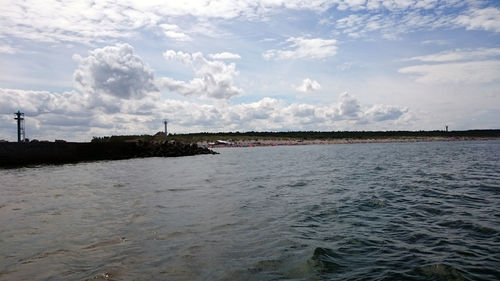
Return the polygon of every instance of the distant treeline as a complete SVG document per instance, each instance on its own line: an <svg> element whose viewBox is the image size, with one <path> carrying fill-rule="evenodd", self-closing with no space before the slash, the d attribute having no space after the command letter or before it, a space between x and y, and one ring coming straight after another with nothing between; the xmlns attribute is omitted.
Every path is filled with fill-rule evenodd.
<svg viewBox="0 0 500 281"><path fill-rule="evenodd" d="M139 135L100 137L102 138L94 137L93 142L118 142L139 141L137 140L148 141L163 140L165 139L188 142L212 141L221 140L231 140L236 141L241 140L264 139L297 139L301 140L326 139L386 139L435 137L456 138L500 138L500 130L476 130L454 131L444 131L436 130L434 131L333 131L329 132L313 131L299 131L277 132L257 132L253 131L245 132L227 132L211 133L207 132L184 134L171 134L166 137L160 133L153 136L149 135Z"/></svg>
<svg viewBox="0 0 500 281"><path fill-rule="evenodd" d="M150 135L120 135L118 136L114 136L94 137L91 141L91 143L114 142L135 142L140 141L149 142L154 141L157 137Z"/></svg>
<svg viewBox="0 0 500 281"><path fill-rule="evenodd" d="M449 132L435 130L437 131L334 131L330 132L310 131L271 132L256 132L252 131L248 132L231 132L209 133L204 133L182 134L177 136L183 136L196 138L200 138L214 136L223 137L248 137L281 138L304 139L356 139L389 138L416 137L500 137L500 130L478 130L456 131L449 131Z"/></svg>

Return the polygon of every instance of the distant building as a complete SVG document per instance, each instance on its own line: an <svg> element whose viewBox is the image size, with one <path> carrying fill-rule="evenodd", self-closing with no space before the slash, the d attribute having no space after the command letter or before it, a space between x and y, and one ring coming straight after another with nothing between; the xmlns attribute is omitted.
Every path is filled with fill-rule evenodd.
<svg viewBox="0 0 500 281"><path fill-rule="evenodd" d="M217 145L225 145L230 146L235 144L232 142L222 140L218 140L214 143Z"/></svg>

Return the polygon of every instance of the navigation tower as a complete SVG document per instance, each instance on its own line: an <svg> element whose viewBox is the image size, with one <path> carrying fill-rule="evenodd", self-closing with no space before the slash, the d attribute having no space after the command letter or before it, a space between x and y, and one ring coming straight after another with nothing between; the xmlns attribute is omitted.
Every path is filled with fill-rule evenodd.
<svg viewBox="0 0 500 281"><path fill-rule="evenodd" d="M25 139L25 134L24 117L24 113L21 113L19 109L18 112L14 113L17 116L13 119L17 120L17 130L18 142L23 142Z"/></svg>

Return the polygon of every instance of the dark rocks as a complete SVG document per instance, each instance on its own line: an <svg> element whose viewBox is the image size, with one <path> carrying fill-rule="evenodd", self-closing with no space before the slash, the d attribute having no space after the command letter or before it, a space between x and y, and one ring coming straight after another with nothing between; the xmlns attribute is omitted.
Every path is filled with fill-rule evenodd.
<svg viewBox="0 0 500 281"><path fill-rule="evenodd" d="M201 147L195 144L190 144L178 142L163 142L159 143L151 142L142 142L140 141L135 143L136 145L135 149L137 153L139 153L137 157L171 157L186 156L202 154L217 154L217 153L209 149Z"/></svg>
<svg viewBox="0 0 500 281"><path fill-rule="evenodd" d="M0 143L0 166L15 166L39 164L54 164L71 163L83 161L112 160L126 159L140 157L172 157L187 156L203 154L217 154L216 152L196 145L178 142L150 142L139 141L135 142L100 142L82 143L60 142L46 142L14 143L8 142L4 143Z"/></svg>

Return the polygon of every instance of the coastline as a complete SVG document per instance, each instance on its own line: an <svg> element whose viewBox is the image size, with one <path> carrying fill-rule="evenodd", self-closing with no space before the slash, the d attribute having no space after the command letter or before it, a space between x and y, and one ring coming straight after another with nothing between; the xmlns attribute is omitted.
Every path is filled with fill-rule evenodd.
<svg viewBox="0 0 500 281"><path fill-rule="evenodd" d="M351 138L329 139L267 139L241 140L233 141L226 144L212 144L207 141L202 141L196 142L198 146L210 148L250 147L275 146L317 145L349 144L370 143L401 143L416 142L457 141L477 141L500 140L500 137L404 137L400 138L365 138L359 139Z"/></svg>
<svg viewBox="0 0 500 281"><path fill-rule="evenodd" d="M144 135L118 136L95 138L90 142L83 143L59 141L54 142L36 141L19 143L15 142L0 142L0 167L13 167L43 164L58 164L107 160L113 160L150 157L174 157L204 154L218 154L210 148L286 146L309 145L357 144L364 143L394 143L427 142L474 141L500 140L500 130L472 130L474 131L442 132L293 132L275 133L271 132L227 133L205 133L181 135L157 136Z"/></svg>

